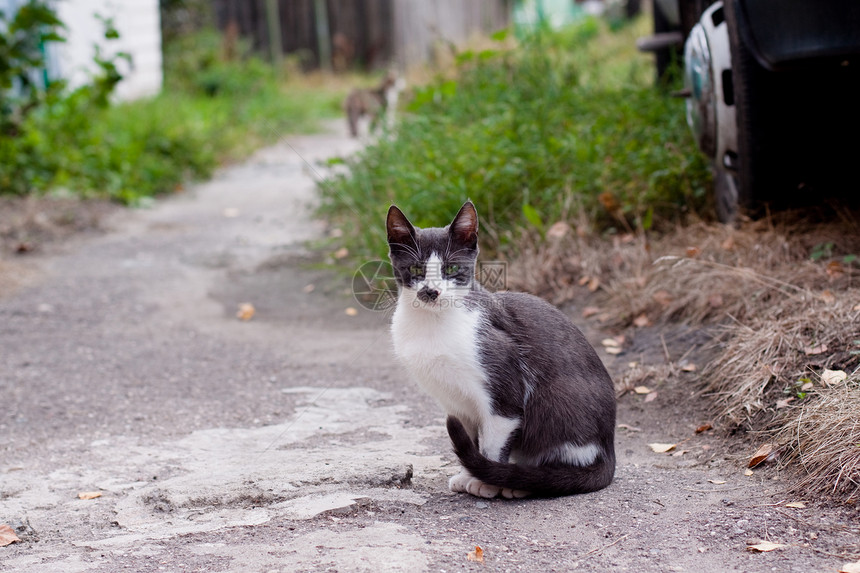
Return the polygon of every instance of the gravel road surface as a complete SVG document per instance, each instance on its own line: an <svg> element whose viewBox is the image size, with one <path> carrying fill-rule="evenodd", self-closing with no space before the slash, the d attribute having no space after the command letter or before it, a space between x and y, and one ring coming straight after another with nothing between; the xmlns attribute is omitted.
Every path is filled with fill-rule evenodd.
<svg viewBox="0 0 860 573"><path fill-rule="evenodd" d="M694 433L708 419L694 393L695 372L655 387L656 396L629 394L620 399L616 447L619 461L615 483L599 493L548 500L483 500L447 491L447 478L457 471L439 407L416 389L393 360L386 313L364 310L353 298L348 277L323 269L307 242L323 240L329 231L312 214L319 160L358 149L339 127L322 135L291 137L148 209L115 212L106 222L106 234L71 239L54 252L17 255L0 268L26 276L0 294L0 524L8 524L21 540L0 548L0 570L27 572L210 571L548 571L835 572L857 548L857 511L784 496L782 477L772 467L743 475L752 443L727 441L718 431ZM601 354L616 378L633 362L664 359L660 331L640 332L623 355ZM696 333L664 330L662 334L675 358L704 341ZM760 554L747 548L760 539L786 546ZM678 443L672 453L656 454L648 443ZM236 317L242 303L254 306L250 321ZM582 326L596 347L606 334ZM380 218L365 225L383 225L387 205L379 205ZM806 501L806 508L785 507L791 501ZM581 322L576 307L564 310Z"/></svg>

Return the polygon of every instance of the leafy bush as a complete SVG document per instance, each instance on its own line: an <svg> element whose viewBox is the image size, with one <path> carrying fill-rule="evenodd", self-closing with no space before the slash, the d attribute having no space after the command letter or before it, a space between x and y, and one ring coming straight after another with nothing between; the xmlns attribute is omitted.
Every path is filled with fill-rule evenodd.
<svg viewBox="0 0 860 573"><path fill-rule="evenodd" d="M442 77L417 92L395 135L384 137L347 163L349 172L322 184L322 212L343 228L356 256L378 256L386 251L382 219L389 203L396 202L419 226L444 224L468 197L477 203L483 216L485 248L505 249L519 229L533 228L543 232L547 225L582 212L604 228L620 225L650 226L656 217L673 217L681 210L695 209L702 203L709 180L706 164L696 150L684 121L683 104L652 88L650 64L642 65L628 53L619 54L620 39L632 42L632 38L612 36L591 19L575 28L557 34L544 30L522 41L518 48L459 53L456 79Z"/></svg>
<svg viewBox="0 0 860 573"><path fill-rule="evenodd" d="M62 28L62 24L48 5L40 1L32 1L20 7L11 19L4 12L0 10L0 28L3 32L0 36L0 134L14 138L19 132L21 123L31 109L39 105L40 91L38 72L44 65L43 46L52 42L62 42L64 38L55 31Z"/></svg>
<svg viewBox="0 0 860 573"><path fill-rule="evenodd" d="M339 111L340 92L317 94L303 87L281 82L271 67L240 47L233 54L224 54L224 41L218 32L204 30L191 36L177 37L165 50L165 92L151 99L110 105L110 94L121 79L113 58L103 58L97 49L93 57L99 71L87 85L70 91L59 81L44 89L37 86L26 92L26 113L4 113L0 127L13 125L0 140L0 193L27 193L61 188L85 196L109 197L131 205L161 192L173 190L186 179L206 177L222 161L243 155L261 144L273 141L287 133L312 130L320 119ZM15 21L21 23L0 34L0 69L4 63L4 47L20 40L23 31L43 30L43 41L61 41L58 35L46 31L61 26L48 7L34 0L19 11ZM15 75L28 78L45 63L40 51L27 50L27 58L18 57ZM5 90L0 98L0 109L9 109L19 91ZM117 38L116 30L106 21L106 38ZM0 70L0 88L11 86L12 80L6 81ZM27 12L29 5L39 5L38 12Z"/></svg>

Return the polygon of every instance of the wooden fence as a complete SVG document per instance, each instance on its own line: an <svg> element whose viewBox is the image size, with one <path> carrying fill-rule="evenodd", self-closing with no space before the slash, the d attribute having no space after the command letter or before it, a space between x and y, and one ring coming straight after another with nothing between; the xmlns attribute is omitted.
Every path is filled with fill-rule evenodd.
<svg viewBox="0 0 860 573"><path fill-rule="evenodd" d="M395 64L402 68L431 61L440 42L461 43L475 33L489 34L510 24L513 0L270 0L267 13L267 0L212 0L216 21L222 30L230 30L250 39L256 50L271 55L270 31L280 31L280 44L282 53L298 55L305 68L331 67L337 71L349 69L373 69ZM266 17L274 12L278 15L275 26Z"/></svg>

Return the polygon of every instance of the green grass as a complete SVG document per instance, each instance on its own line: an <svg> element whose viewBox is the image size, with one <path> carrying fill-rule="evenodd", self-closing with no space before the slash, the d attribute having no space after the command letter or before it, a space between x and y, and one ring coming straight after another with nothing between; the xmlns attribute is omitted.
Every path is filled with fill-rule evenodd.
<svg viewBox="0 0 860 573"><path fill-rule="evenodd" d="M0 139L0 193L52 192L59 189L82 196L103 197L133 205L160 193L172 191L189 179L206 178L221 163L243 157L256 148L290 133L310 132L318 128L320 119L339 115L342 87L312 86L300 76L282 82L271 67L249 54L227 61L220 58L220 37L213 32L192 37L169 50L165 60L166 72L164 93L153 98L108 106L96 105L85 91L53 94L27 117L18 136Z"/></svg>
<svg viewBox="0 0 860 573"><path fill-rule="evenodd" d="M356 257L379 257L386 252L383 218L388 205L396 202L418 226L445 225L467 197L475 202L482 216L484 248L506 251L523 228L542 231L554 222L584 214L603 230L625 225L646 227L702 206L709 182L708 167L695 148L684 119L683 103L654 88L652 60L633 51L635 35L642 33L642 21L613 33L596 20L586 20L582 25L557 33L543 31L508 50L501 41L497 50L460 53L456 76L445 76L418 90L394 137L383 138L347 163L349 173L322 184L322 213L343 229L346 245ZM616 203L621 211L608 212L605 204Z"/></svg>
<svg viewBox="0 0 860 573"><path fill-rule="evenodd" d="M208 97L180 92L166 93L149 100L120 104L101 111L83 132L62 131L45 138L46 145L55 145L58 139L66 138L64 153L56 159L48 186L72 189L80 194L113 198L126 203L134 203L144 198L172 190L187 180L205 178L221 163L241 158L256 148L291 133L309 132L316 129L320 119L332 115L340 95L328 95L328 102L310 96L305 90L289 91L276 85L270 85L246 99L239 97ZM47 124L42 132L49 131Z"/></svg>

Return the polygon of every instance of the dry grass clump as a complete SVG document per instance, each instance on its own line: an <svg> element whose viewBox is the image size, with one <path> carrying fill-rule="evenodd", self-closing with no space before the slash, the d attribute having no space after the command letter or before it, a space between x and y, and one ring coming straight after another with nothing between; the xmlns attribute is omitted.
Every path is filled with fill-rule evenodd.
<svg viewBox="0 0 860 573"><path fill-rule="evenodd" d="M783 465L798 464L803 468L804 474L792 487L797 492L824 492L842 495L849 500L857 501L860 496L860 372L855 370L847 379L798 407L775 435L776 442L786 446L781 461Z"/></svg>
<svg viewBox="0 0 860 573"><path fill-rule="evenodd" d="M695 222L654 238L645 233L620 234L606 239L589 233L585 225L558 223L549 228L544 240L526 240L516 264L511 266L509 282L516 288L532 291L556 302L587 298L588 315L616 328L679 321L692 325L707 324L718 329L716 358L699 372L703 394L713 399L714 413L731 427L754 428L783 446L782 461L802 470L794 487L813 493L835 493L857 497L860 478L860 388L856 372L860 366L860 254L860 218L848 211L815 223L809 213L746 223L739 228ZM820 378L825 368L851 373L845 384L827 386ZM631 373L627 386L652 373Z"/></svg>
<svg viewBox="0 0 860 573"><path fill-rule="evenodd" d="M777 412L799 399L812 393L827 392L827 387L820 380L820 374L825 369L850 371L860 363L860 289L855 288L839 292L826 301L807 293L774 301L744 323L730 323L724 326L720 354L701 375L707 391L713 397L720 413L736 425L768 427L785 416ZM803 391L804 384L810 385Z"/></svg>
<svg viewBox="0 0 860 573"><path fill-rule="evenodd" d="M643 314L651 320L682 320L695 324L726 319L745 320L782 297L811 292L823 295L860 284L860 261L845 265L837 255L860 254L860 222L847 218L835 223L811 226L803 222L788 220L778 224L771 221L750 223L737 230L728 226L697 222L656 238L643 234L622 234L605 239L561 223L552 226L546 234L546 242L534 237L524 239L516 264L512 266L510 280L513 287L541 295L557 303L583 297L582 285L597 293L594 303L612 309L611 322L626 326ZM812 260L809 256L819 250L825 256Z"/></svg>

